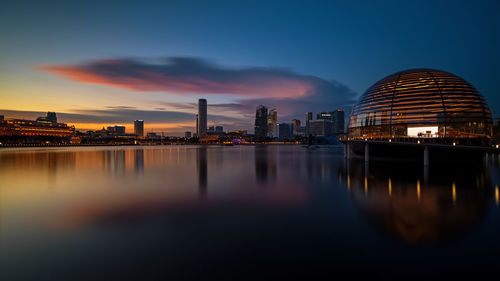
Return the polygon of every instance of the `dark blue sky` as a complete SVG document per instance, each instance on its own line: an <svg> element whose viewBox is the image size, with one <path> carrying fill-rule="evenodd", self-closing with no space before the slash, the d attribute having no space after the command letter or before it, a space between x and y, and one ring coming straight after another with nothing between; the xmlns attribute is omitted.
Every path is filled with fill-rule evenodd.
<svg viewBox="0 0 500 281"><path fill-rule="evenodd" d="M435 68L455 73L476 86L486 98L495 116L500 114L500 96L498 91L500 36L500 1L160 1L156 2L142 1L94 1L31 1L3 1L0 5L0 34L2 41L0 74L2 82L18 83L26 76L44 91L63 91L72 85L76 87L89 87L84 84L67 81L32 68L37 65L74 65L105 59L140 58L154 64L159 57L195 57L212 62L223 68L234 69L249 67L280 68L302 75L313 76L326 80L335 80L359 95L378 80L392 73L405 69L418 67ZM1 98L9 98L9 90L33 95L31 90L12 85L0 89ZM214 103L234 102L237 98L226 94L210 97ZM172 95L167 98L163 93L163 101L187 102L189 98ZM97 106L110 105L114 98L108 97L108 101ZM48 86L49 83L60 83L56 90Z"/></svg>

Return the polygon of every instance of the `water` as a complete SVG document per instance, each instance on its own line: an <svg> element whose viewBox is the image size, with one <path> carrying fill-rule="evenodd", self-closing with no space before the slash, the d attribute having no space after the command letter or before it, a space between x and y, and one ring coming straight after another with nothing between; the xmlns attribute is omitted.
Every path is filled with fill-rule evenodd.
<svg viewBox="0 0 500 281"><path fill-rule="evenodd" d="M0 150L0 280L126 280L242 280L300 278L305 280L325 276L331 279L342 275L412 279L441 276L479 277L499 273L500 241L500 212L497 186L500 182L500 164L491 158L483 165L432 167L426 172L420 164L400 162L372 162L367 167L361 159L345 162L341 145L311 149L300 146L159 146L155 147L105 147L8 149Z"/></svg>

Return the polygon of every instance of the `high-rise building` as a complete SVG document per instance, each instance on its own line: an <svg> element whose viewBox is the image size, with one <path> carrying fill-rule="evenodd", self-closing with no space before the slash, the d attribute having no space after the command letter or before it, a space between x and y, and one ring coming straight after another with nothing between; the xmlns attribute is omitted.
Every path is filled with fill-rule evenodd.
<svg viewBox="0 0 500 281"><path fill-rule="evenodd" d="M328 120L332 121L332 134L336 135L344 132L344 111L340 109L333 111L326 113L328 112L323 112L319 114L317 114L317 120Z"/></svg>
<svg viewBox="0 0 500 281"><path fill-rule="evenodd" d="M312 112L306 112L305 117L306 115L305 122L305 130L306 128L305 132L306 136L309 136L309 122L313 119L312 116Z"/></svg>
<svg viewBox="0 0 500 281"><path fill-rule="evenodd" d="M337 134L343 134L344 132L345 125L344 124L345 120L344 111L340 109L337 110L332 112L333 116L334 126L334 132Z"/></svg>
<svg viewBox="0 0 500 281"><path fill-rule="evenodd" d="M292 125L289 123L278 123L276 127L277 133L277 137L281 140L288 140L292 139Z"/></svg>
<svg viewBox="0 0 500 281"><path fill-rule="evenodd" d="M187 131L185 133L185 138L191 138L191 132Z"/></svg>
<svg viewBox="0 0 500 281"><path fill-rule="evenodd" d="M115 126L116 135L121 136L125 135L125 126L121 126L117 125L118 126Z"/></svg>
<svg viewBox="0 0 500 281"><path fill-rule="evenodd" d="M333 116L332 112L322 112L318 114L317 113L317 118L316 118L317 120L324 119L333 121Z"/></svg>
<svg viewBox="0 0 500 281"><path fill-rule="evenodd" d="M268 109L264 106L263 105L259 105L256 109L255 125L254 130L256 140L260 141L264 140L267 135L268 127L267 121L268 113Z"/></svg>
<svg viewBox="0 0 500 281"><path fill-rule="evenodd" d="M214 133L218 134L223 133L223 126L217 126L213 125L215 126L209 126L208 131L208 133Z"/></svg>
<svg viewBox="0 0 500 281"><path fill-rule="evenodd" d="M199 122L198 118L199 120L198 116L200 115L196 114L196 126L194 134L195 138L196 137L198 136L199 126Z"/></svg>
<svg viewBox="0 0 500 281"><path fill-rule="evenodd" d="M273 107L268 113L267 121L268 125L268 129L267 134L269 137L275 137L277 136L277 132L275 132L276 126L278 123L277 111Z"/></svg>
<svg viewBox="0 0 500 281"><path fill-rule="evenodd" d="M142 138L144 135L144 121L142 120L135 120L134 123L134 134Z"/></svg>
<svg viewBox="0 0 500 281"><path fill-rule="evenodd" d="M328 119L319 119L317 120L311 120L309 123L309 134L315 136L331 136L335 135L333 123L334 122Z"/></svg>
<svg viewBox="0 0 500 281"><path fill-rule="evenodd" d="M198 116L197 121L198 119L198 130L197 132L199 137L201 137L205 134L207 133L207 100L205 99L199 99L198 104Z"/></svg>
<svg viewBox="0 0 500 281"><path fill-rule="evenodd" d="M301 125L301 124L300 120L296 119L294 119L291 121L292 127L292 135L297 135L297 130Z"/></svg>
<svg viewBox="0 0 500 281"><path fill-rule="evenodd" d="M108 133L112 135L118 136L122 136L125 135L125 126L116 125L114 126L108 126L107 129Z"/></svg>

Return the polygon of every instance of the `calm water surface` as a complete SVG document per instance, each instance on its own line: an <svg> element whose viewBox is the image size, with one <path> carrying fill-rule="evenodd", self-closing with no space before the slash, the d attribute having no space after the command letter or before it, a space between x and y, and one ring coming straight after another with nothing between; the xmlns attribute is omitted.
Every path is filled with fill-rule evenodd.
<svg viewBox="0 0 500 281"><path fill-rule="evenodd" d="M500 272L500 212L497 186L500 182L500 164L491 158L483 164L454 167L432 167L425 172L421 164L374 161L368 166L361 160L344 161L342 146L320 147L312 150L301 146L165 146L161 147L107 147L8 149L0 150L0 280L207 280L272 279L300 277L305 280L325 276L330 279L340 276L378 276L412 279L440 276L493 276Z"/></svg>

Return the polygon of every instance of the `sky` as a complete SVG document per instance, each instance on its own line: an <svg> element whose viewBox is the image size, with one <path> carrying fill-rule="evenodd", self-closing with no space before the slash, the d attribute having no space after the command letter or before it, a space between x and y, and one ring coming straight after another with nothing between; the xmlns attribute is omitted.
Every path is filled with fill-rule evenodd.
<svg viewBox="0 0 500 281"><path fill-rule="evenodd" d="M101 128L108 125L124 124L131 133L133 120L144 119L146 132L164 132L168 135L183 135L183 131L194 131L197 99L208 99L208 125L223 125L225 130L247 129L252 133L256 105L261 104L277 109L279 122L289 122L294 118L304 119L305 111L317 113L341 108L348 111L364 91L383 77L402 70L421 67L438 69L456 74L475 86L485 97L495 117L500 117L500 98L497 81L500 74L500 1L199 1L5 1L0 2L0 113L8 117L34 118L48 111L56 111L60 120L74 125L80 130Z"/></svg>

